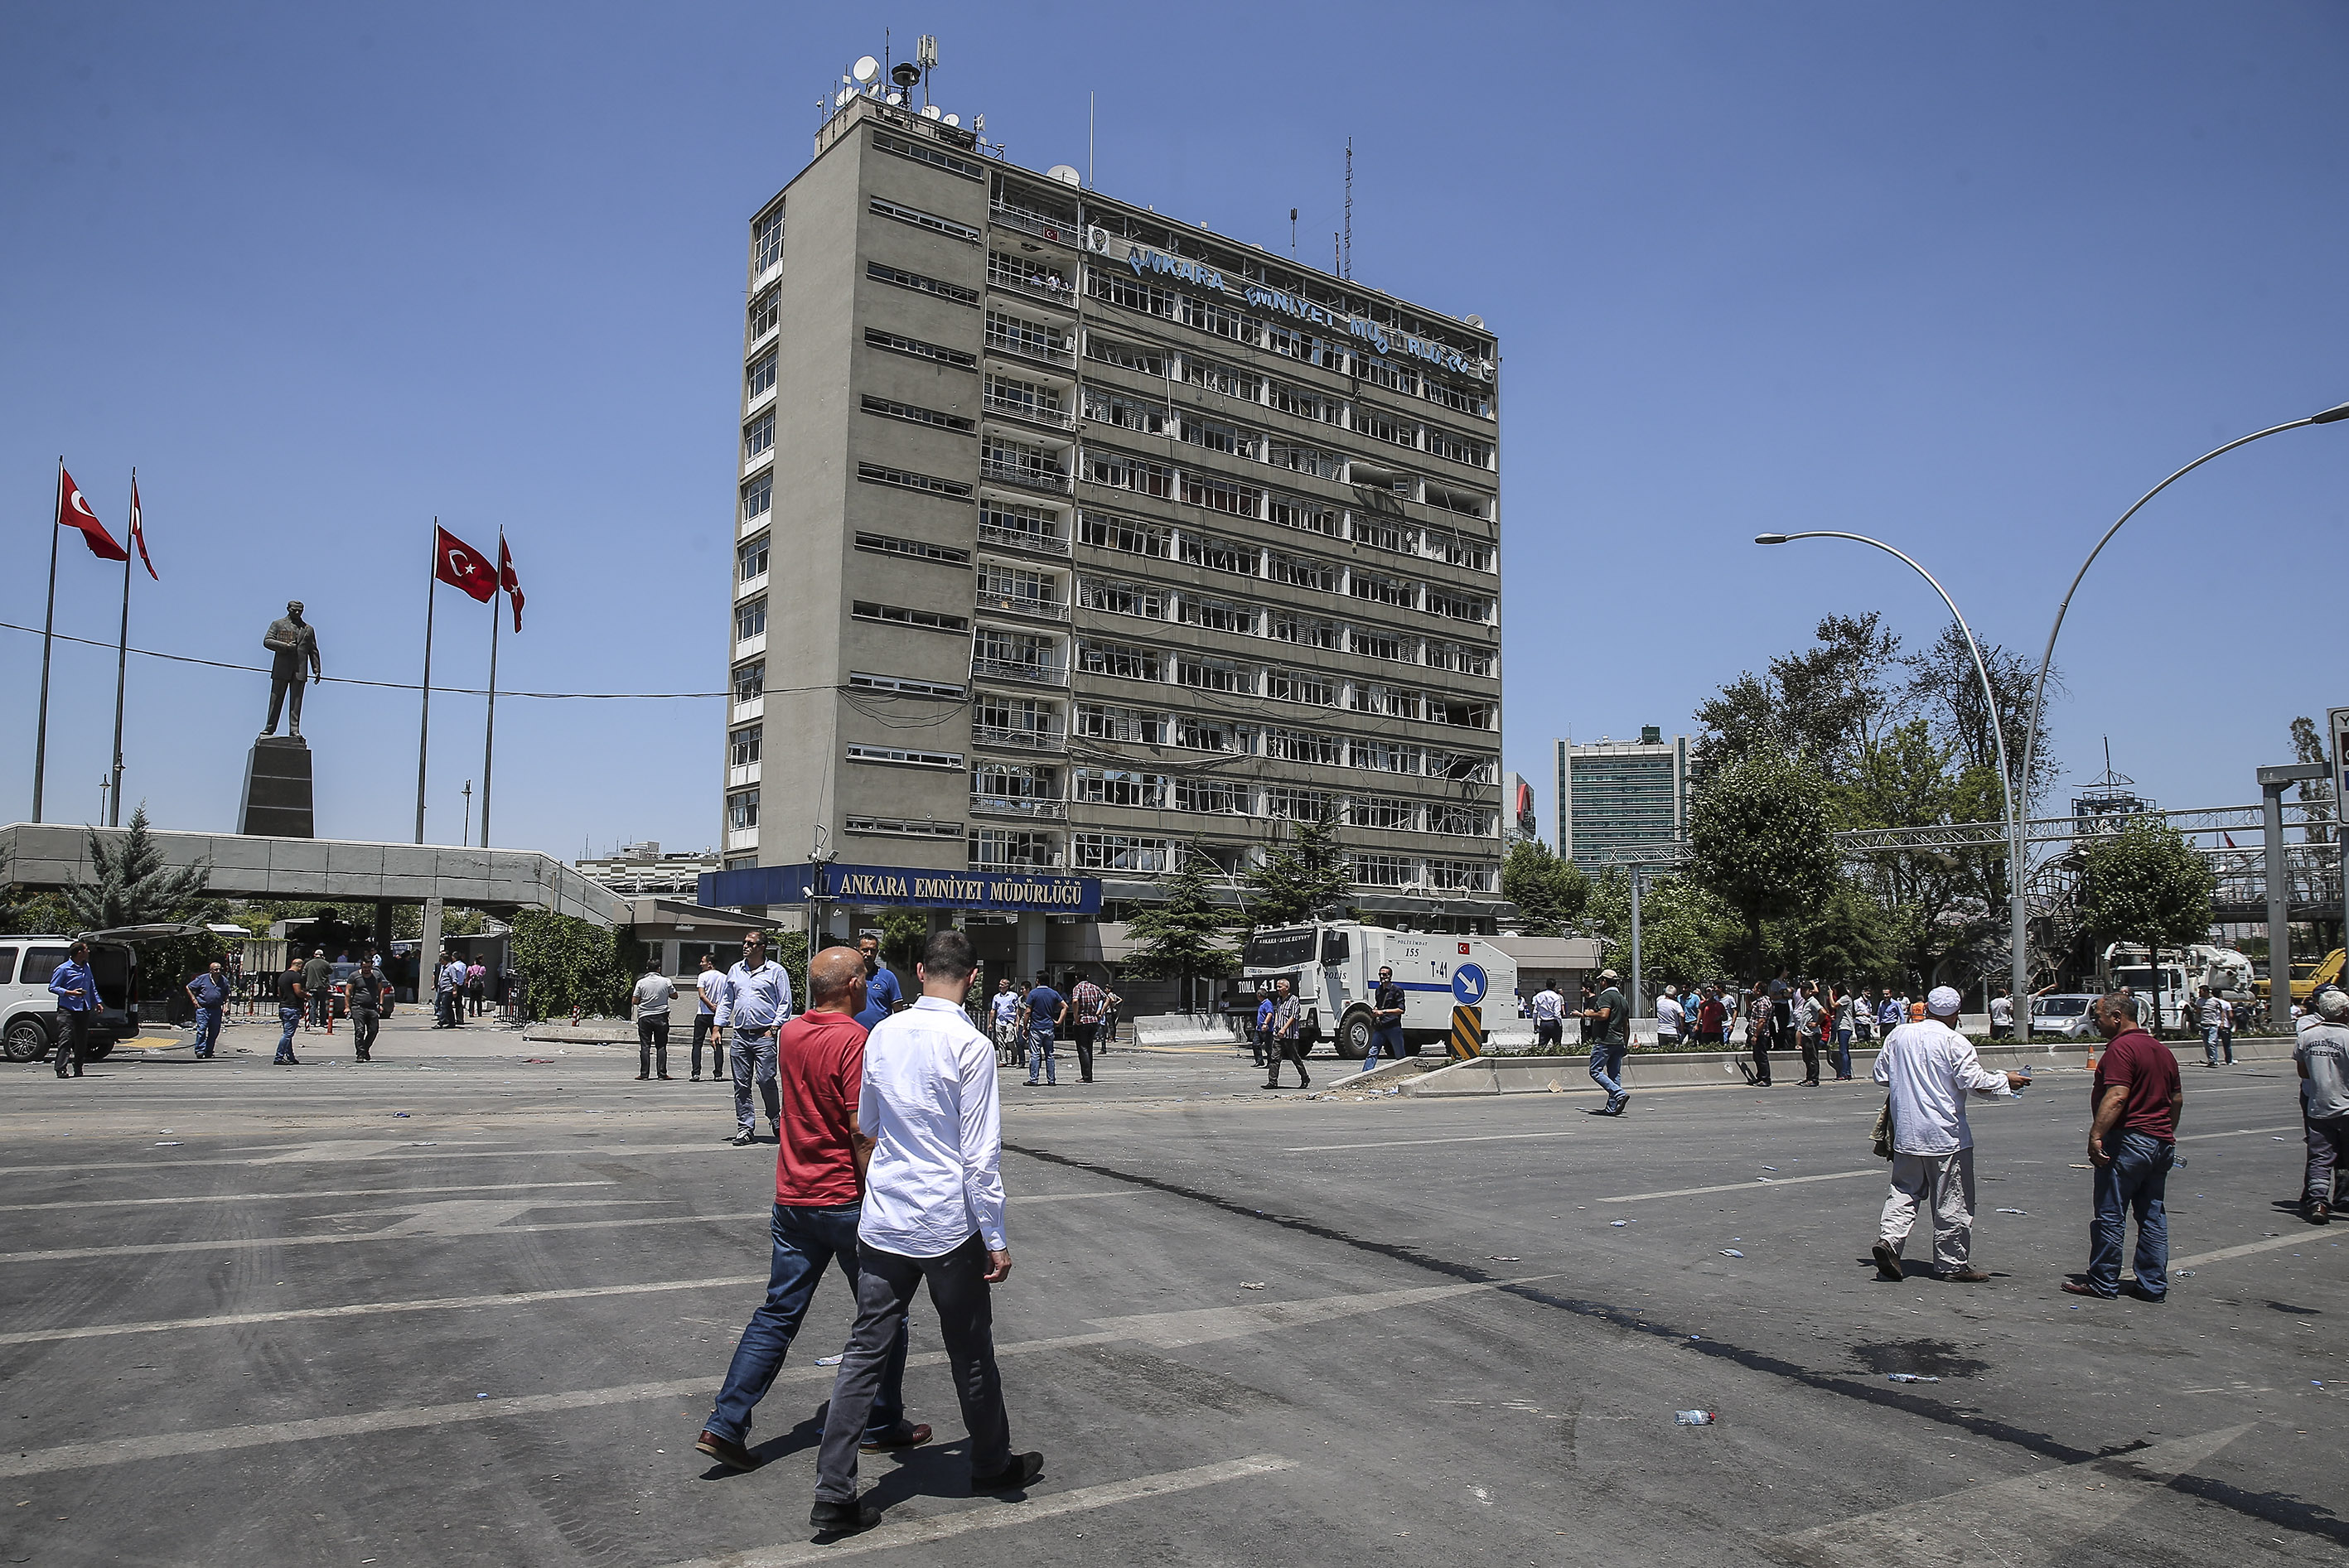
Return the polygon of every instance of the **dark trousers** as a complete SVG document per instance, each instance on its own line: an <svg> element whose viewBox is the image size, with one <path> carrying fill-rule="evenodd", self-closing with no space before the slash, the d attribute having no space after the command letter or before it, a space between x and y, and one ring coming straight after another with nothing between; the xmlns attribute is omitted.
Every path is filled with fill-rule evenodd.
<svg viewBox="0 0 2349 1568"><path fill-rule="evenodd" d="M308 997L309 1023L312 1028L329 1028L332 1021L332 997L329 986L321 986Z"/></svg>
<svg viewBox="0 0 2349 1568"><path fill-rule="evenodd" d="M772 1249L768 1293L744 1330L706 1429L738 1443L747 1440L754 1406L767 1394L796 1336L808 1305L829 1264L836 1259L854 1293L861 1277L856 1233L861 1215L860 1202L831 1207L774 1206L771 1224ZM894 1435L903 1419L902 1383L908 1338L902 1315L895 1343L884 1358L866 1432L874 1438Z"/></svg>
<svg viewBox="0 0 2349 1568"><path fill-rule="evenodd" d="M63 1031L54 1052L57 1077L63 1078L83 1076L83 1067L88 1058L88 1047L89 1026L92 1015L89 1011L63 1010L59 1016Z"/></svg>
<svg viewBox="0 0 2349 1568"><path fill-rule="evenodd" d="M373 1011L358 1010L348 1015L352 1031L356 1059L363 1061L370 1059L371 1048L379 1029L380 1015Z"/></svg>
<svg viewBox="0 0 2349 1568"><path fill-rule="evenodd" d="M1093 1080L1093 1058L1098 1024L1071 1024L1070 1027L1071 1037L1078 1055L1081 1081L1090 1082Z"/></svg>
<svg viewBox="0 0 2349 1568"><path fill-rule="evenodd" d="M1769 1052L1771 1037L1769 1030L1756 1026L1749 1030L1753 1076L1754 1080L1757 1085L1767 1086L1772 1082Z"/></svg>
<svg viewBox="0 0 2349 1568"><path fill-rule="evenodd" d="M695 1078L700 1077L702 1070L702 1057L705 1042L709 1040L714 1025L715 1015L711 1013L698 1013L694 1016L692 1037L690 1071ZM711 1078L719 1077L724 1065L723 1045L718 1043L712 1052Z"/></svg>
<svg viewBox="0 0 2349 1568"><path fill-rule="evenodd" d="M1816 1086L1819 1082L1821 1040L1816 1030L1807 1029L1801 1030L1800 1038L1801 1053L1805 1069L1805 1083Z"/></svg>
<svg viewBox="0 0 2349 1568"><path fill-rule="evenodd" d="M2349 1117L2327 1119L2304 1119L2307 1151L2303 1194L2304 1202L2332 1204L2344 1170L2349 1170Z"/></svg>
<svg viewBox="0 0 2349 1568"><path fill-rule="evenodd" d="M637 1021L640 1076L652 1072L654 1058L657 1056L659 1076L667 1077L667 1037L669 1021L666 1016L640 1017Z"/></svg>
<svg viewBox="0 0 2349 1568"><path fill-rule="evenodd" d="M1270 1059L1268 1083L1268 1087L1277 1086L1279 1080L1281 1068L1284 1063L1293 1064L1297 1068L1300 1088L1309 1086L1309 1078L1307 1072L1299 1041L1291 1037L1277 1037L1274 1042L1278 1054Z"/></svg>
<svg viewBox="0 0 2349 1568"><path fill-rule="evenodd" d="M901 1345L908 1305L917 1286L926 1281L970 1442L970 1464L974 1476L1004 1470L1011 1457L1009 1424L992 1338L990 1287L984 1282L988 1253L976 1233L955 1249L936 1257L914 1258L860 1244L856 1320L836 1377L820 1453L817 1499L850 1502L856 1495L858 1449L872 1417L894 1346Z"/></svg>
<svg viewBox="0 0 2349 1568"><path fill-rule="evenodd" d="M1537 1048L1552 1047L1562 1049L1563 1028L1561 1019L1537 1019Z"/></svg>
<svg viewBox="0 0 2349 1568"><path fill-rule="evenodd" d="M1251 1036L1253 1065L1260 1068L1270 1068L1279 1057L1269 1027L1257 1027Z"/></svg>

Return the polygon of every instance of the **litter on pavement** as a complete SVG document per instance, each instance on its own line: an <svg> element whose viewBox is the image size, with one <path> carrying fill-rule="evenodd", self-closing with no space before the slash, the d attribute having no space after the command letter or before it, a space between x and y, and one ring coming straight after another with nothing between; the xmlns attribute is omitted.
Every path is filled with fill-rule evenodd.
<svg viewBox="0 0 2349 1568"><path fill-rule="evenodd" d="M1693 1409L1675 1412L1674 1419L1676 1424L1685 1426L1701 1426L1713 1424L1716 1420L1716 1413L1705 1410Z"/></svg>
<svg viewBox="0 0 2349 1568"><path fill-rule="evenodd" d="M1266 1287L1266 1282L1242 1282L1239 1288L1250 1290L1260 1290Z"/></svg>
<svg viewBox="0 0 2349 1568"><path fill-rule="evenodd" d="M2029 1212L2017 1208L2002 1207L1997 1209L1996 1212L2027 1217Z"/></svg>
<svg viewBox="0 0 2349 1568"><path fill-rule="evenodd" d="M1745 1255L1742 1251L1733 1248L1720 1249L1720 1255L1735 1259L1743 1259Z"/></svg>
<svg viewBox="0 0 2349 1568"><path fill-rule="evenodd" d="M1928 1376L1901 1372L1887 1373L1888 1379L1899 1383L1937 1383L1941 1379L1937 1376Z"/></svg>

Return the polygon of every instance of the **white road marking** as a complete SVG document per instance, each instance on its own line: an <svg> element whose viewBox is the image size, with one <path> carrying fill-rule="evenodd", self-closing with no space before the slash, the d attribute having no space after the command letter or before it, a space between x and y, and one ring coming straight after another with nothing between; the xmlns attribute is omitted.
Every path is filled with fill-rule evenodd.
<svg viewBox="0 0 2349 1568"><path fill-rule="evenodd" d="M1296 1462L1282 1455L1260 1454L1227 1461L1028 1498L1017 1502L982 1502L938 1516L885 1524L868 1532L832 1542L797 1542L675 1564L669 1568L788 1568L869 1552L936 1543L984 1530L1030 1523L1149 1498L1293 1469Z"/></svg>
<svg viewBox="0 0 2349 1568"><path fill-rule="evenodd" d="M1339 1151L1353 1150L1552 1138L1573 1135L1583 1130L1570 1129L1518 1133L1414 1139L1285 1148L1282 1152Z"/></svg>
<svg viewBox="0 0 2349 1568"><path fill-rule="evenodd" d="M1762 1185L1785 1186L1875 1176L1889 1181L1889 1163L1876 1169L1865 1169L1812 1175L1766 1177L1736 1182L1604 1197L1596 1201L1604 1203L1621 1203L1656 1199L1758 1189Z"/></svg>
<svg viewBox="0 0 2349 1568"><path fill-rule="evenodd" d="M2298 1122L2286 1126L2271 1126L2183 1135L2177 1141L2190 1141L2302 1130L2302 1124Z"/></svg>
<svg viewBox="0 0 2349 1568"><path fill-rule="evenodd" d="M616 1180L596 1179L568 1181L452 1185L382 1189L313 1191L304 1190L239 1193L185 1193L164 1197L79 1200L0 1206L0 1213L106 1207L177 1205L203 1202L275 1202L327 1198L397 1197L408 1194L447 1191L491 1191L551 1190L618 1185Z"/></svg>
<svg viewBox="0 0 2349 1568"><path fill-rule="evenodd" d="M654 1400L712 1396L719 1377L706 1374L696 1378L382 1410L362 1414L80 1442L0 1456L0 1479L244 1449ZM1396 1292L1368 1293L1230 1309L1215 1308L1101 1320L1112 1326L1093 1332L999 1344L999 1358L1133 1339L1161 1346L1195 1344L1266 1333L1297 1323L1379 1309L1409 1299L1496 1289L1516 1280ZM776 1384L829 1383L836 1374L832 1367L786 1366L777 1374ZM912 1368L947 1365L943 1350L909 1355Z"/></svg>
<svg viewBox="0 0 2349 1568"><path fill-rule="evenodd" d="M1972 1568L1989 1560L2011 1565L2070 1562L2073 1548L2113 1527L2126 1511L2164 1491L2169 1480L2189 1471L2252 1428L2244 1425L2159 1444L2106 1460L2091 1460L1963 1489L1937 1498L1858 1516L1782 1538L1796 1561L1870 1568Z"/></svg>
<svg viewBox="0 0 2349 1568"><path fill-rule="evenodd" d="M2316 1244L2315 1233L2302 1231L2283 1233L2259 1241L2190 1255L2174 1256L2168 1260L2168 1267L2174 1279L2176 1271L2183 1267L2194 1267L2265 1252Z"/></svg>
<svg viewBox="0 0 2349 1568"><path fill-rule="evenodd" d="M524 1305L556 1301L740 1285L764 1285L766 1275L738 1275L460 1297L444 1297L169 1319L80 1326L47 1330L26 1330L0 1333L0 1346L158 1332L173 1332L285 1322L350 1317L419 1311L477 1309Z"/></svg>

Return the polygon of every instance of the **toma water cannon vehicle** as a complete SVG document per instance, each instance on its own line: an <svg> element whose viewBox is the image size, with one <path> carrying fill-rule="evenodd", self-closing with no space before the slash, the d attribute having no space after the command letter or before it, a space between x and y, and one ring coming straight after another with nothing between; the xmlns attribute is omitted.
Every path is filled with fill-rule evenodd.
<svg viewBox="0 0 2349 1568"><path fill-rule="evenodd" d="M1408 1051L1448 1038L1454 1005L1485 1006L1489 1026L1495 1006L1514 1011L1517 977L1516 960L1483 937L1402 932L1353 923L1330 922L1260 930L1246 944L1240 985L1250 1007L1260 995L1272 995L1280 979L1288 979L1303 1015L1299 1037L1307 1048L1323 1038L1333 1039L1340 1057L1358 1060L1368 1055L1371 1033L1371 1001L1381 965L1389 967L1406 998L1402 1027Z"/></svg>

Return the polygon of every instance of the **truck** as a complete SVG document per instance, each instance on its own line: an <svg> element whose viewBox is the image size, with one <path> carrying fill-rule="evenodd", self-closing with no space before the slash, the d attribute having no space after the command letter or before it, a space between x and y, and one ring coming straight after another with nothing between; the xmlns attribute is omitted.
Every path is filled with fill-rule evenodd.
<svg viewBox="0 0 2349 1568"><path fill-rule="evenodd" d="M1308 1052L1323 1038L1331 1039L1340 1057L1360 1060L1368 1055L1371 1037L1371 999L1381 966L1392 967L1393 982L1404 991L1403 1037L1408 1053L1448 1037L1456 1002L1484 1006L1489 1026L1497 1007L1513 1017L1518 973L1516 960L1485 937L1403 932L1356 923L1333 921L1258 929L1244 946L1238 1003L1253 1012L1259 997L1274 994L1278 981L1288 979L1301 1006L1300 1052Z"/></svg>
<svg viewBox="0 0 2349 1568"><path fill-rule="evenodd" d="M2344 949L2333 949L2321 963L2292 963L2289 989L2292 1003L2304 1006L2318 989L2341 984L2344 966ZM2251 983L2251 991L2263 1006L2270 996L2270 980L2263 976Z"/></svg>
<svg viewBox="0 0 2349 1568"><path fill-rule="evenodd" d="M2196 996L2200 986L2209 985L2213 994L2240 1004L2250 1002L2255 994L2251 961L2234 950L2205 944L2193 944L2176 949L2162 948L2158 987L2163 1029L2182 1028L2184 1005ZM2116 943L2106 947L2098 957L2098 984L2103 993L2128 985L2150 1005L2157 988L2151 954L2144 946Z"/></svg>

